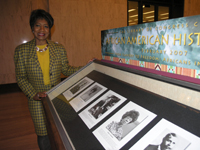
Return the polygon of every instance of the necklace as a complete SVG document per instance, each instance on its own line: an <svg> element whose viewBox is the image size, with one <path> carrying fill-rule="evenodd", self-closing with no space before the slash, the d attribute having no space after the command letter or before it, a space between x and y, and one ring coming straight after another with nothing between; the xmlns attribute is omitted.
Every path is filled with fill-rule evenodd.
<svg viewBox="0 0 200 150"><path fill-rule="evenodd" d="M48 43L45 48L41 49L39 49L36 45L36 50L40 52L43 52L47 50L48 48Z"/></svg>

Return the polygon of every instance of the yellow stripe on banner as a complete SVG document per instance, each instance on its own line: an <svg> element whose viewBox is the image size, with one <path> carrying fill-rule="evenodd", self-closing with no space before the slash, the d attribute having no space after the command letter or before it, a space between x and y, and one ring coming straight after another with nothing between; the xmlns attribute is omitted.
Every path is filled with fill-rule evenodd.
<svg viewBox="0 0 200 150"><path fill-rule="evenodd" d="M183 68L177 67L176 68L176 74L177 74L181 75L182 69Z"/></svg>
<svg viewBox="0 0 200 150"><path fill-rule="evenodd" d="M195 78L195 69L191 69L191 77Z"/></svg>
<svg viewBox="0 0 200 150"><path fill-rule="evenodd" d="M161 64L161 71L167 72L167 65L165 65Z"/></svg>

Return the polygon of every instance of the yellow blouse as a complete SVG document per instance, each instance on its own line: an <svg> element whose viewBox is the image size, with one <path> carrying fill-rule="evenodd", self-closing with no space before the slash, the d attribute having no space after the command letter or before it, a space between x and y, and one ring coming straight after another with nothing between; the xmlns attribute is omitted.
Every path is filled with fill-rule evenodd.
<svg viewBox="0 0 200 150"><path fill-rule="evenodd" d="M42 52L37 51L37 54L41 69L42 69L43 74L44 84L46 85L50 84L50 80L49 69L50 68L49 65L50 64L49 57L49 47L46 51ZM46 43L45 45L38 45L36 46L40 49L42 49L46 47Z"/></svg>

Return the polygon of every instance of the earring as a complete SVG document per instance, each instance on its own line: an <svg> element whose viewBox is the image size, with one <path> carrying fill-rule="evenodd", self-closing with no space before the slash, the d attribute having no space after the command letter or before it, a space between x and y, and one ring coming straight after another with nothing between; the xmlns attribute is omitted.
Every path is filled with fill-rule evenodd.
<svg viewBox="0 0 200 150"><path fill-rule="evenodd" d="M32 31L33 33L35 32L33 31Z"/></svg>

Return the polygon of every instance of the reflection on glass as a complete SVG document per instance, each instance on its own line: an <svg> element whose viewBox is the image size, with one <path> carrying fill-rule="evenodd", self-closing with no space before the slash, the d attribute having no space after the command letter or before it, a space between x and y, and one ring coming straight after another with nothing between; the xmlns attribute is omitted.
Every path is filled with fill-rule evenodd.
<svg viewBox="0 0 200 150"><path fill-rule="evenodd" d="M155 17L154 13L155 13L154 9L154 5L143 5L143 23L152 22L153 22Z"/></svg>
<svg viewBox="0 0 200 150"><path fill-rule="evenodd" d="M158 21L165 20L169 19L169 7L159 6L158 9Z"/></svg>
<svg viewBox="0 0 200 150"><path fill-rule="evenodd" d="M128 4L128 26L135 25L139 24L138 23L138 2L129 1Z"/></svg>

